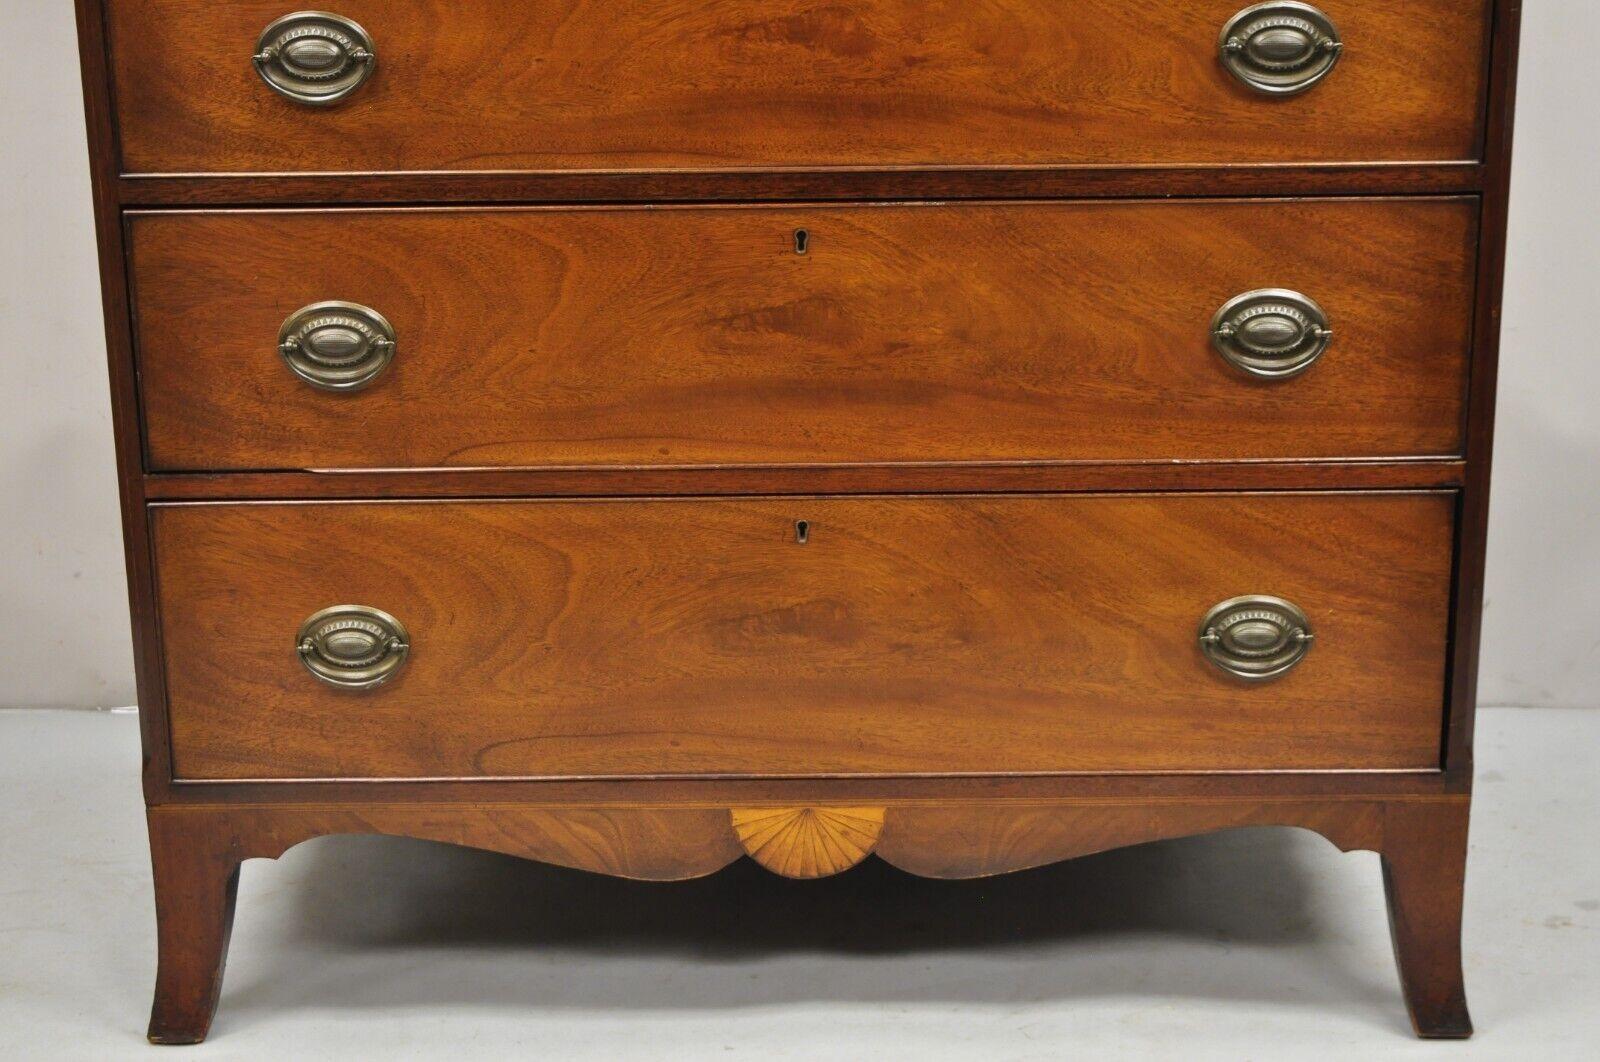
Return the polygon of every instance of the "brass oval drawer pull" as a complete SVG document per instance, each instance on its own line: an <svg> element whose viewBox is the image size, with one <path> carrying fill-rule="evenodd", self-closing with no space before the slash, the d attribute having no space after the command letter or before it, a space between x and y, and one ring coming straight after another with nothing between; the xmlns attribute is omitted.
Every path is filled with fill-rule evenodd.
<svg viewBox="0 0 1600 1062"><path fill-rule="evenodd" d="M370 689L392 678L404 664L410 648L406 629L395 617L375 608L357 605L339 605L315 613L303 623L296 637L296 648L301 661L309 672L323 682L342 689L357 690Z"/></svg>
<svg viewBox="0 0 1600 1062"><path fill-rule="evenodd" d="M1253 5L1237 13L1223 28L1219 40L1222 63L1234 77L1257 92L1275 95L1290 95L1306 91L1330 73L1339 60L1343 46L1340 35L1329 17L1310 4L1288 0Z"/></svg>
<svg viewBox="0 0 1600 1062"><path fill-rule="evenodd" d="M378 312L360 304L337 301L327 301L308 305L294 312L283 322L278 339L279 353L296 376L318 388L335 391L354 391L368 386L387 368L396 351L396 335L390 323Z"/></svg>
<svg viewBox="0 0 1600 1062"><path fill-rule="evenodd" d="M1315 636L1305 615L1296 605L1276 597L1256 595L1230 599L1217 604L1206 615L1199 626L1199 644L1206 657L1218 668L1236 677L1250 681L1263 681L1281 676L1298 664L1310 650Z"/></svg>
<svg viewBox="0 0 1600 1062"><path fill-rule="evenodd" d="M372 39L362 27L350 20L328 12L302 11L286 15L267 26L259 36L252 60L259 75L273 90L298 103L313 106L327 106L343 100L363 84L375 69L376 55Z"/></svg>
<svg viewBox="0 0 1600 1062"><path fill-rule="evenodd" d="M1333 336L1327 315L1315 301L1298 292L1286 289L1259 289L1238 295L1223 305L1211 319L1212 344L1226 361L1251 375L1272 379L1289 378L1305 372L1326 350Z"/></svg>

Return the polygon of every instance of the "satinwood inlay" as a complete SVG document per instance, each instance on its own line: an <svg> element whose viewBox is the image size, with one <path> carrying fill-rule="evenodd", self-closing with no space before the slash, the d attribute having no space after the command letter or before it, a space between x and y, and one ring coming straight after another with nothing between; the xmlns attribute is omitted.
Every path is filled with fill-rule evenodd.
<svg viewBox="0 0 1600 1062"><path fill-rule="evenodd" d="M868 856L879 840L885 819L884 807L844 807L840 808L793 808L733 809L730 813L733 827L745 851L762 866L785 877L811 879L834 875L855 866Z"/></svg>

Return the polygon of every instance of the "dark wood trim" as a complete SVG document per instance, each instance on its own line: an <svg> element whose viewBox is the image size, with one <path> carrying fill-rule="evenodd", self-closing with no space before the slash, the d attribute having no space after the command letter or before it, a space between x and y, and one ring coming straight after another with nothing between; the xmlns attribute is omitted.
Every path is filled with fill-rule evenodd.
<svg viewBox="0 0 1600 1062"><path fill-rule="evenodd" d="M125 206L315 205L493 203L841 201L896 199L985 199L1354 195L1359 194L1475 194L1484 186L1485 166L1475 160L1421 164L1399 163L1312 165L943 168L590 172L586 171L291 174L227 174L121 175L116 192Z"/></svg>
<svg viewBox="0 0 1600 1062"><path fill-rule="evenodd" d="M1381 862L1396 961L1407 1008L1417 1036L1430 1039L1466 1039L1473 1034L1463 979L1461 935L1470 800L1463 799L1446 802L1393 802L1385 805Z"/></svg>
<svg viewBox="0 0 1600 1062"><path fill-rule="evenodd" d="M150 501L417 498L838 494L979 493L1111 491L1182 491L1448 489L1462 485L1467 465L1450 457L1412 460L1295 462L1170 462L1081 464L784 466L704 467L307 471L145 475L144 494Z"/></svg>
<svg viewBox="0 0 1600 1062"><path fill-rule="evenodd" d="M147 816L157 914L159 955L157 979L147 1036L153 1044L192 1044L204 1039L216 1011L234 915L243 853L234 837L223 831L204 828L204 817L169 814L151 810Z"/></svg>
<svg viewBox="0 0 1600 1062"><path fill-rule="evenodd" d="M580 805L599 806L709 806L742 804L815 802L824 789L829 803L958 803L967 801L1122 800L1133 798L1290 800L1312 798L1334 800L1447 797L1467 792L1471 778L1444 772L1289 772L1281 773L986 776L801 779L730 779L702 778L557 781L510 780L173 782L151 803L211 806L241 803L285 804L353 804L431 802L465 802L523 807Z"/></svg>
<svg viewBox="0 0 1600 1062"><path fill-rule="evenodd" d="M298 206L248 204L235 206L200 205L147 208L125 203L125 218L236 216L381 215L432 212L449 214L516 213L715 211L806 209L815 207L815 201L789 199L767 202L731 198L660 202L607 201L599 202L473 202L422 204L388 201L360 204L326 203ZM1142 195L1069 197L1012 196L959 198L963 207L1003 205L1014 207L1044 206L1054 204L1095 204L1114 199L1121 206L1151 205L1180 200L1220 204L1268 204L1282 201L1392 203L1427 201L1467 203L1480 198L1473 192L1398 194L1388 189L1349 195L1305 194L1286 196L1235 195L1220 192L1203 196ZM894 195L863 200L853 199L827 202L825 208L840 211L901 206L940 207L951 201Z"/></svg>
<svg viewBox="0 0 1600 1062"><path fill-rule="evenodd" d="M1489 101L1485 185L1481 205L1479 258L1473 353L1467 409L1467 447L1466 482L1461 499L1456 561L1457 570L1444 762L1450 770L1471 774L1472 738L1476 703L1493 438L1512 151L1514 108L1522 0L1497 0L1490 64Z"/></svg>
<svg viewBox="0 0 1600 1062"><path fill-rule="evenodd" d="M130 295L126 270L124 235L118 191L116 133L106 50L104 11L99 0L79 0L77 7L80 54L107 349L115 445L144 761L144 783L147 800L163 790L171 776L163 677L144 489L141 421L132 343Z"/></svg>

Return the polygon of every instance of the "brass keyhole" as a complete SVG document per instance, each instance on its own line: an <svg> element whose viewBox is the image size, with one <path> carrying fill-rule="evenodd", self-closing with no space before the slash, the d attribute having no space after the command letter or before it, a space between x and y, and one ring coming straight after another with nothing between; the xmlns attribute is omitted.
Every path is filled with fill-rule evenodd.
<svg viewBox="0 0 1600 1062"><path fill-rule="evenodd" d="M805 520L801 520L795 522L795 532L796 542L803 545L808 543L810 527L809 522Z"/></svg>
<svg viewBox="0 0 1600 1062"><path fill-rule="evenodd" d="M794 236L794 247L796 255L805 255L808 253L810 236L808 230L802 228L796 230Z"/></svg>

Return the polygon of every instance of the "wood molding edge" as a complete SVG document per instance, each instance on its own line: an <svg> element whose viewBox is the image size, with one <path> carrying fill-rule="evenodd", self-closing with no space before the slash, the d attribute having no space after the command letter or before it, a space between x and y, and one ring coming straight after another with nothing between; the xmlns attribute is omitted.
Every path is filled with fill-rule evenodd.
<svg viewBox="0 0 1600 1062"><path fill-rule="evenodd" d="M152 827L168 823L235 859L276 858L292 846L316 837L340 834L387 834L484 849L561 866L636 880L674 881L711 875L746 854L773 872L796 878L822 878L851 868L872 854L909 873L932 878L973 878L1019 871L1121 847L1254 825L1298 827L1318 833L1343 850L1382 850L1388 809L1395 804L1465 802L1465 796L1391 800L1264 800L1253 798L1108 802L979 802L880 806L626 807L561 808L463 804L162 806L150 809Z"/></svg>

